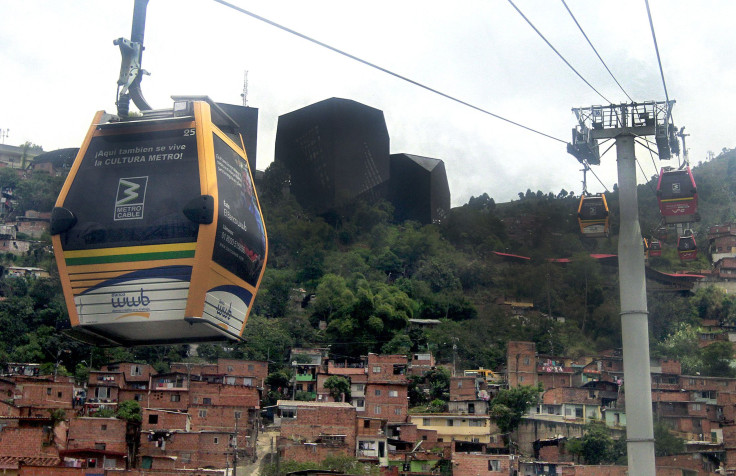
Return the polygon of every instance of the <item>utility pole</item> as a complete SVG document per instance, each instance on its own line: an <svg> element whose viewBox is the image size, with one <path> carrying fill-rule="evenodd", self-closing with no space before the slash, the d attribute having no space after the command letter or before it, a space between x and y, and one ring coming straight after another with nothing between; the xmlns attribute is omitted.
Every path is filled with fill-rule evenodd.
<svg viewBox="0 0 736 476"><path fill-rule="evenodd" d="M239 416L237 412L235 415L235 422L233 442L233 469L232 476L237 476L237 461L238 455L237 457L238 447L238 424Z"/></svg>
<svg viewBox="0 0 736 476"><path fill-rule="evenodd" d="M579 123L573 130L573 143L568 145L568 151L582 163L600 164L597 140L614 138L616 143L620 213L620 226L618 252L625 390L626 394L628 469L629 476L655 476L654 442L648 331L648 317L643 247L638 214L635 147L635 137L654 135L658 146L660 159L669 159L671 155L668 144L671 112L674 101L667 102L647 102L573 109Z"/></svg>
<svg viewBox="0 0 736 476"><path fill-rule="evenodd" d="M0 143L5 144L5 140L9 135L9 128L4 128L6 129L0 129L0 138L2 142Z"/></svg>

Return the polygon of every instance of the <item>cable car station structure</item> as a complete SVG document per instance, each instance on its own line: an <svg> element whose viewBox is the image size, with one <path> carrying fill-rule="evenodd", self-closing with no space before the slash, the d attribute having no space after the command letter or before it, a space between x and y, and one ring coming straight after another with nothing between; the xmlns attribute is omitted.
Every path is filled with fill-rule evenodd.
<svg viewBox="0 0 736 476"><path fill-rule="evenodd" d="M635 137L654 136L661 160L671 158L670 147L671 109L675 101L661 102L649 102L579 108L572 109L578 122L573 131L573 142L568 145L568 152L584 164L600 164L599 140L614 139L616 144L620 213L620 226L618 246L619 272L624 369L624 379L627 392L627 443L629 476L653 476L655 472L654 446L648 330L648 317L643 243L638 214L635 145Z"/></svg>

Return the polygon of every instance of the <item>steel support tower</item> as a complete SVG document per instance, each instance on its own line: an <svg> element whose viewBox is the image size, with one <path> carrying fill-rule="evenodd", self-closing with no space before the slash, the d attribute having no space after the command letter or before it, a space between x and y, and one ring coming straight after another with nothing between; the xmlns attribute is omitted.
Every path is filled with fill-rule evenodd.
<svg viewBox="0 0 736 476"><path fill-rule="evenodd" d="M643 244L638 214L635 145L635 137L654 135L658 146L660 159L670 158L669 137L671 111L674 101L623 104L573 109L579 123L573 130L573 142L568 145L568 151L583 163L599 163L598 139L612 139L616 141L620 215L618 254L624 369L624 382L626 397L628 476L655 476L655 461L648 330L648 317Z"/></svg>

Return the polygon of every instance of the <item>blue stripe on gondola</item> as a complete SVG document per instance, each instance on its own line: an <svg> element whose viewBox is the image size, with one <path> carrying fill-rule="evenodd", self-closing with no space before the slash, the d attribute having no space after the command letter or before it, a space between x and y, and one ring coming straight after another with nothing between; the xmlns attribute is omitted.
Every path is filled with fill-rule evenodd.
<svg viewBox="0 0 736 476"><path fill-rule="evenodd" d="M191 281L192 270L192 266L170 266L166 267L159 267L134 271L102 282L84 291L80 295L86 294L103 287L125 284L126 282L143 279L170 279L182 281Z"/></svg>

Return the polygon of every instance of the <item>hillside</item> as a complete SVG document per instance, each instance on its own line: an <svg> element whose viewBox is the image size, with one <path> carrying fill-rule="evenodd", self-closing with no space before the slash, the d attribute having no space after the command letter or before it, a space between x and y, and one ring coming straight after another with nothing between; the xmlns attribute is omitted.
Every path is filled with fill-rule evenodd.
<svg viewBox="0 0 736 476"><path fill-rule="evenodd" d="M371 352L400 353L430 349L442 363L456 361L458 368L501 366L507 340L534 341L540 353L575 356L621 346L616 269L590 258L591 253L616 254L617 192L608 195L613 233L606 239L581 238L576 223L577 198L563 190L556 194L527 191L511 202L496 205L488 192L452 210L444 224L424 226L412 222L394 223L392 206L387 203L360 203L340 216L318 217L305 212L284 190L284 173L272 165L259 188L271 246L268 267L244 336L247 342L233 346L199 344L198 358L232 357L270 360L278 366L284 364L293 346L327 346L334 355L351 358ZM107 361L136 360L150 363L160 370L187 357L188 346L98 349L71 340L58 332L68 326L57 277L47 280L3 279L0 307L0 360L46 362L47 370L59 364L61 372L81 372ZM675 256L673 236L667 243L662 257L649 260L652 267L667 272L710 268L703 251L707 226L735 219L732 198L736 188L736 151L726 152L693 168L700 196L702 221L694 226L701 250L699 261L684 264ZM694 296L649 293L650 325L654 352L675 357L680 352L671 339L697 328L699 318L717 308L730 320L730 299L712 291ZM15 187L19 210L50 207L61 181L39 173L24 181L12 174L0 172L0 187ZM642 227L646 234L658 227L655 181L638 186ZM47 267L57 276L49 253L38 251L20 258L5 254L4 263ZM535 308L517 316L508 302L532 302ZM409 319L434 319L440 323L426 327ZM529 260L510 260L497 253L526 256ZM571 258L568 264L548 262L547 258Z"/></svg>

